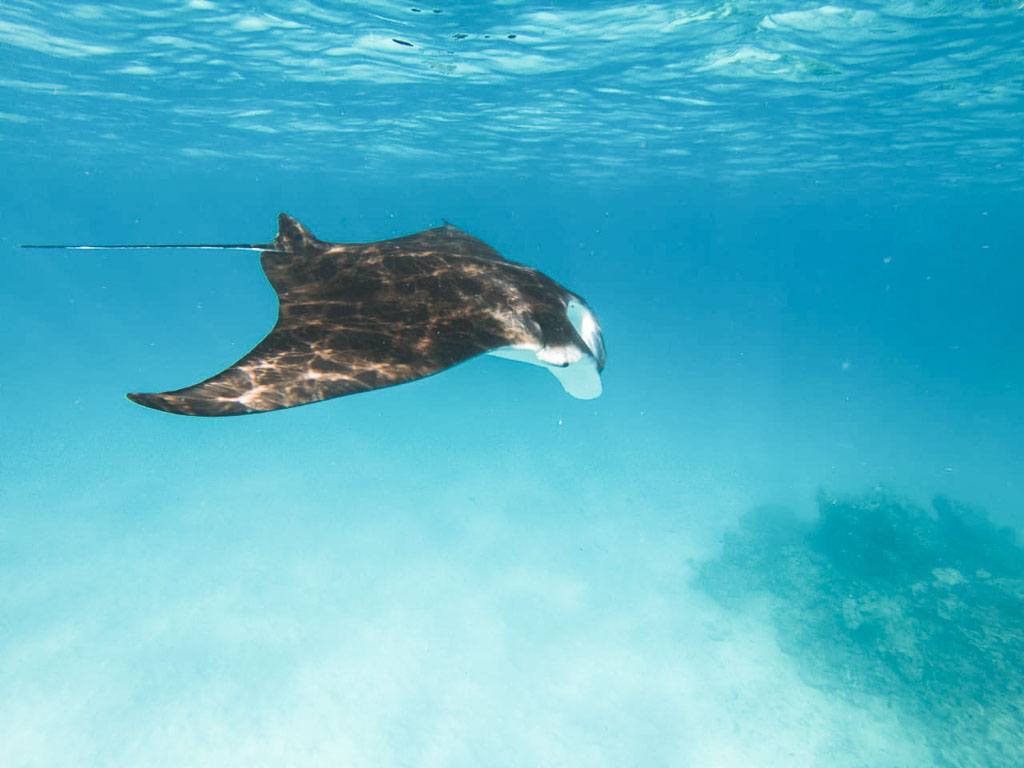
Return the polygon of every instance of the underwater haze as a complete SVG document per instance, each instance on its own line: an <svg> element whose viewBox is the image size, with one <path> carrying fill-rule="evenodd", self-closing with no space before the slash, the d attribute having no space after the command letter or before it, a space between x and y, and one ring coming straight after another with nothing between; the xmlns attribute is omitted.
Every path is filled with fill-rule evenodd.
<svg viewBox="0 0 1024 768"><path fill-rule="evenodd" d="M829 6L814 2L390 2L143 0L96 4L9 0L0 5L0 343L0 766L355 766L1014 768L1024 764L1024 101L1024 5L1018 0L881 0ZM600 318L609 355L600 399L574 400L542 369L486 355L413 383L272 413L222 418L185 417L142 408L123 395L183 388L226 368L272 328L278 303L253 251L24 251L19 243L268 243L284 210L327 241L362 242L396 237L450 222L582 295Z"/></svg>

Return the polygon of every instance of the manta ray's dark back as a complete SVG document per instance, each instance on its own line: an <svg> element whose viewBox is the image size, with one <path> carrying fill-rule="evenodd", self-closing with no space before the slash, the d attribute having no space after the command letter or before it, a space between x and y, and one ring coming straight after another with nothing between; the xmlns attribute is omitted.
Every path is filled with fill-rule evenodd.
<svg viewBox="0 0 1024 768"><path fill-rule="evenodd" d="M279 298L279 317L272 331L236 364L198 384L169 392L127 395L138 404L173 413L202 416L236 415L281 409L424 378L485 352L507 347L519 349L586 349L565 314L569 301L579 298L537 270L506 260L489 245L449 224L400 238L361 244L321 242L291 216L280 214L278 237L261 252L261 266Z"/></svg>

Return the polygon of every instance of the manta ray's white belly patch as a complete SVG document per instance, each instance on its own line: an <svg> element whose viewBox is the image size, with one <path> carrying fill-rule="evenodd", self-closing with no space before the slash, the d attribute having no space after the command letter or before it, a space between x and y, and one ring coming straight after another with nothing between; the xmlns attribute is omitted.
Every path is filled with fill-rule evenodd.
<svg viewBox="0 0 1024 768"><path fill-rule="evenodd" d="M594 399L602 394L602 384L595 360L574 347L541 347L507 346L490 351L488 354L502 358L544 367L558 379L566 392L577 399Z"/></svg>

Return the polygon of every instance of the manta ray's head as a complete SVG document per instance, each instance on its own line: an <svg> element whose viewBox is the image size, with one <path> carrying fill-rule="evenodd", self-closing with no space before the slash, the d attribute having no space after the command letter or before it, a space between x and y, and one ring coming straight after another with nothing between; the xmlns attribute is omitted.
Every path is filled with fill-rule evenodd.
<svg viewBox="0 0 1024 768"><path fill-rule="evenodd" d="M498 348L490 351L491 355L544 367L558 379L567 393L579 399L594 399L602 393L601 372L605 366L606 354L602 332L596 316L583 299L561 288L558 311L542 312L529 318L525 327L532 340L527 342Z"/></svg>
<svg viewBox="0 0 1024 768"><path fill-rule="evenodd" d="M605 365L606 353L601 327L594 313L583 299L570 292L566 298L564 327L554 336L564 338L565 342L546 345L536 352L538 362L546 366L559 381L567 393L579 399L594 399L602 393L601 373Z"/></svg>

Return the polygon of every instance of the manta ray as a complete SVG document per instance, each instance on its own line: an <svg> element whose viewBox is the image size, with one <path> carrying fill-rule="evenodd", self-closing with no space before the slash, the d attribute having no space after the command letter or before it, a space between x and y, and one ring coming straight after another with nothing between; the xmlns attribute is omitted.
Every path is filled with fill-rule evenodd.
<svg viewBox="0 0 1024 768"><path fill-rule="evenodd" d="M485 353L539 365L551 371L570 395L586 400L599 396L602 390L600 375L606 358L601 327L585 300L536 269L507 260L483 241L449 224L402 237L366 243L337 243L320 240L294 218L282 212L275 240L266 244L24 246L39 248L93 249L170 248L259 250L262 268L279 300L279 316L271 332L240 360L202 382L169 392L127 394L132 401L161 411L194 416L226 416L272 411L387 387L427 377Z"/></svg>

